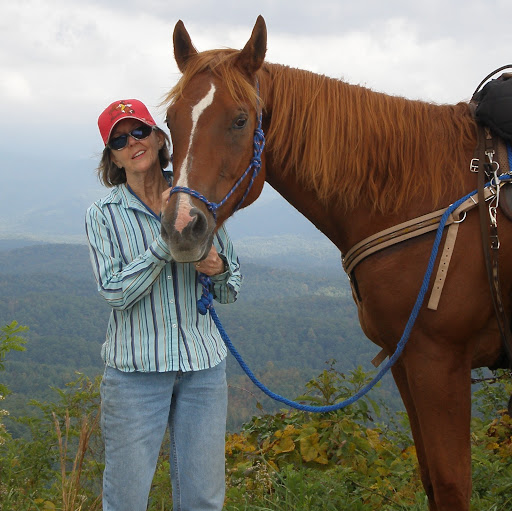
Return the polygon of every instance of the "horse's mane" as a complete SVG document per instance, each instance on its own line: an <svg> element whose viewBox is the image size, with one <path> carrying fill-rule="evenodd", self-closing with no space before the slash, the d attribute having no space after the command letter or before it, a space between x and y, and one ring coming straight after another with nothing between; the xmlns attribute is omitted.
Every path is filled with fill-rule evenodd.
<svg viewBox="0 0 512 511"><path fill-rule="evenodd" d="M396 211L414 198L430 198L435 204L447 189L458 190L462 185L463 169L468 168L467 153L475 142L474 124L466 102L455 105L439 105L392 96L307 71L266 63L258 73L261 86L263 103L269 110L271 121L266 133L267 148L271 149L276 167L283 172L293 172L306 188L314 189L323 202L335 201L350 208L364 201L380 211ZM256 107L258 99L254 87L234 64L238 52L234 50L213 50L200 53L191 60L178 84L168 94L166 102L173 101L182 94L187 84L196 73L209 70L226 84L235 100L249 99Z"/></svg>
<svg viewBox="0 0 512 511"><path fill-rule="evenodd" d="M267 138L275 159L285 172L293 172L307 185L314 189L324 201L337 200L348 207L352 207L364 200L382 211L398 210L413 198L429 196L435 203L448 188L460 188L463 172L469 163L463 148L471 147L475 140L474 125L466 103L455 105L438 105L392 96L317 74L280 65L267 64L272 90L272 118Z"/></svg>

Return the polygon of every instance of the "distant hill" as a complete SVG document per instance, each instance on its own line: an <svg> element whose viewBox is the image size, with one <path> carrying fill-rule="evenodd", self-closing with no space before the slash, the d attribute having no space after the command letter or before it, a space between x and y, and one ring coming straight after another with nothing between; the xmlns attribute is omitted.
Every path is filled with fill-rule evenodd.
<svg viewBox="0 0 512 511"><path fill-rule="evenodd" d="M11 250L17 248L21 248L36 245L40 245L42 241L32 240L25 238L21 238L17 239L13 238L11 239L0 239L0 251Z"/></svg>
<svg viewBox="0 0 512 511"><path fill-rule="evenodd" d="M88 247L84 244L58 244L50 243L40 244L28 243L27 245L7 250L0 251L0 275L11 274L19 275L28 274L58 274L67 277L82 278L88 280L92 280L92 272L89 260Z"/></svg>
<svg viewBox="0 0 512 511"><path fill-rule="evenodd" d="M20 163L16 172L11 172L4 177L6 189L23 189L26 206L20 210L16 194L2 196L0 203L0 250L22 245L25 241L29 243L85 243L84 226L85 211L90 204L108 193L107 189L100 185L94 170L99 160L100 154L85 160L72 161L48 160L44 161L25 159ZM273 237L293 234L309 240L319 240L325 237L266 183L262 194L254 204L237 212L227 223L228 229L233 239ZM45 179L34 182L40 172L44 172ZM27 181L33 185L27 186Z"/></svg>

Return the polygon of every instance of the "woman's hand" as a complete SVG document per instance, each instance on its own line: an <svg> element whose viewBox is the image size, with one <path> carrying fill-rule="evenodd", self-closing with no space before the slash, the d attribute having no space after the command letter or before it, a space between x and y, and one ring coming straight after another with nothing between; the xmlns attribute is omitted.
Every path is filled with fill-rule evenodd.
<svg viewBox="0 0 512 511"><path fill-rule="evenodd" d="M219 256L215 246L212 245L209 253L206 258L199 262L195 263L196 270L209 276L217 275L225 272L224 260Z"/></svg>
<svg viewBox="0 0 512 511"><path fill-rule="evenodd" d="M172 188L168 188L162 193L161 198L161 204L160 213L162 214L168 202L170 197L170 193Z"/></svg>

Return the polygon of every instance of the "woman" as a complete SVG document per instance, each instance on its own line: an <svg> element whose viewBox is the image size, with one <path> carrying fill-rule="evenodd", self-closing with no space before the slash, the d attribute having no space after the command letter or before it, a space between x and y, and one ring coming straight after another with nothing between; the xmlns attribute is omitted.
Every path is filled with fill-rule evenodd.
<svg viewBox="0 0 512 511"><path fill-rule="evenodd" d="M171 443L170 463L173 492L173 509L185 511L222 510L224 497L224 449L227 403L225 365L226 349L211 318L198 313L196 305L202 290L198 280L198 271L209 275L212 282L212 294L221 304L236 301L241 282L239 263L226 232L221 227L207 258L195 264L174 262L160 234L160 212L169 194L171 174L163 171L169 162L169 138L157 125L144 104L136 99L112 102L99 117L98 124L105 146L98 172L103 183L112 189L107 196L97 201L86 212L86 227L92 265L99 291L112 308L102 352L105 370L101 386L102 412L102 431L105 443L105 467L103 485L103 511L145 511L158 456L165 430L169 424Z"/></svg>

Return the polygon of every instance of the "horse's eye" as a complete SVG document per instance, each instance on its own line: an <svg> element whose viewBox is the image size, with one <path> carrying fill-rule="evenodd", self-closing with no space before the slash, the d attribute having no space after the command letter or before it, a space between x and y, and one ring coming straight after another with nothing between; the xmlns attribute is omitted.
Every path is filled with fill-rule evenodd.
<svg viewBox="0 0 512 511"><path fill-rule="evenodd" d="M244 128L247 122L247 117L245 116L240 116L234 121L233 128L236 129L240 129Z"/></svg>

